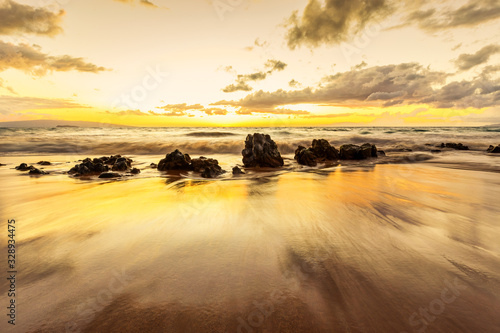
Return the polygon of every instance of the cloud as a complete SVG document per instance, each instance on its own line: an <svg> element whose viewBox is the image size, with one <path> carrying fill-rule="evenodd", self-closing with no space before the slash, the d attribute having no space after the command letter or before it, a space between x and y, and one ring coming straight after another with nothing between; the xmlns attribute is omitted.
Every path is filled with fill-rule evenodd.
<svg viewBox="0 0 500 333"><path fill-rule="evenodd" d="M61 20L65 13L63 10L55 13L43 8L37 8L27 5L20 4L11 0L2 0L0 3L0 35L6 35L29 34L53 36L62 32L63 30L60 25Z"/></svg>
<svg viewBox="0 0 500 333"><path fill-rule="evenodd" d="M393 6L390 5L388 0L326 0L324 6L317 0L310 0L300 17L297 11L293 13L286 23L288 29L286 38L289 49L294 49L299 46L304 45L316 47L322 44L336 44L348 40L350 36L362 30L368 22L384 17L393 11Z"/></svg>
<svg viewBox="0 0 500 333"><path fill-rule="evenodd" d="M463 71L467 70L471 68L487 62L492 55L500 52L500 46L492 44L484 47L480 49L480 50L473 54L462 54L455 60L455 64L459 69Z"/></svg>
<svg viewBox="0 0 500 333"><path fill-rule="evenodd" d="M170 104L160 107L156 107L167 112L160 112L162 113L151 111L148 112L153 115L172 116L191 116L192 114L187 113L187 111L194 112L199 112L204 113L208 115L225 115L229 112L223 108L206 108L200 104L188 105L186 102L181 104Z"/></svg>
<svg viewBox="0 0 500 333"><path fill-rule="evenodd" d="M493 79L485 73L471 80L458 82L454 81L447 83L450 74L443 72L433 71L416 63L404 63L402 64L371 67L359 70L353 70L325 77L316 87L307 87L303 89L287 91L282 89L272 92L258 91L236 101L229 101L225 100L214 103L212 105L239 107L252 110L259 109L272 109L286 105L303 103L350 107L385 107L402 104L427 104L439 108L482 108L500 104L500 79Z"/></svg>
<svg viewBox="0 0 500 333"><path fill-rule="evenodd" d="M223 92L229 93L239 91L250 91L254 89L247 82L254 81L260 81L266 79L268 75L269 75L276 71L283 71L287 66L287 64L278 60L270 59L264 64L266 70L261 71L250 74L238 75L235 83L229 85L222 89ZM230 66L224 68L226 68L228 72L234 69Z"/></svg>
<svg viewBox="0 0 500 333"><path fill-rule="evenodd" d="M0 78L0 88L1 88L5 89L13 94L14 94L18 95L17 94L12 87L8 86L2 78Z"/></svg>
<svg viewBox="0 0 500 333"><path fill-rule="evenodd" d="M295 79L291 79L293 80L289 81L288 85L293 88L296 88L300 86L301 84L297 81Z"/></svg>
<svg viewBox="0 0 500 333"><path fill-rule="evenodd" d="M500 17L500 2L493 0L469 0L467 3L458 8L452 8L448 7L439 11L433 8L425 10L419 10L409 13L406 23L416 23L421 29L433 32L438 30L462 27L475 27L480 24L496 19ZM452 3L450 0L448 3Z"/></svg>
<svg viewBox="0 0 500 333"><path fill-rule="evenodd" d="M258 108L254 109L248 108L241 108L235 112L238 115L243 115L262 114L266 114L287 115L307 115L311 113L309 111L299 110L284 109L266 108Z"/></svg>
<svg viewBox="0 0 500 333"><path fill-rule="evenodd" d="M6 114L13 113L19 111L39 109L51 109L74 108L88 108L88 106L82 105L68 99L49 99L33 97L2 96L0 96L0 114Z"/></svg>
<svg viewBox="0 0 500 333"><path fill-rule="evenodd" d="M12 68L18 69L38 75L45 75L47 71L69 71L73 70L81 72L89 72L94 73L109 70L91 63L85 62L83 58L76 58L68 55L58 56L50 56L42 52L39 46L35 45L21 44L17 45L0 41L0 71Z"/></svg>
<svg viewBox="0 0 500 333"><path fill-rule="evenodd" d="M158 6L151 2L152 1L146 0L138 0L139 4L150 7L158 8ZM135 0L113 0L118 2L131 4L135 3Z"/></svg>

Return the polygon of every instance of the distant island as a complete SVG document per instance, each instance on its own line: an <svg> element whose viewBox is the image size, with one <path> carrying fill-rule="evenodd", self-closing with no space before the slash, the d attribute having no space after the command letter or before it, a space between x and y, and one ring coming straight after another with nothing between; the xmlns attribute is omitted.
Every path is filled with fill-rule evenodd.
<svg viewBox="0 0 500 333"><path fill-rule="evenodd" d="M132 126L121 125L115 124L106 123L83 121L77 121L55 120L31 120L27 121L18 121L0 122L0 127L25 128L46 128L50 128L54 127L63 128L89 127L100 128L113 128L134 127Z"/></svg>

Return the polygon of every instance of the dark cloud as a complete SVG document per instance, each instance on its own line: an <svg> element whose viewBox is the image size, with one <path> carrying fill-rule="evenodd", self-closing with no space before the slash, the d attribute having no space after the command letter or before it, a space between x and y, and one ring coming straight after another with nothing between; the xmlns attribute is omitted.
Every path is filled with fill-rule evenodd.
<svg viewBox="0 0 500 333"><path fill-rule="evenodd" d="M88 106L82 105L68 99L50 99L31 97L4 96L0 96L0 114L6 114L13 113L19 111L31 110L40 109L55 109L84 108L88 108Z"/></svg>
<svg viewBox="0 0 500 333"><path fill-rule="evenodd" d="M223 92L229 93L239 91L250 91L254 89L247 83L253 81L260 81L266 79L268 75L269 75L276 71L281 71L286 68L287 64L279 60L269 59L265 65L266 70L261 71L250 74L238 75L235 83L229 85L222 89ZM224 68L226 68L228 72L234 69L230 66Z"/></svg>
<svg viewBox="0 0 500 333"><path fill-rule="evenodd" d="M252 110L263 109L267 110L290 104L309 103L349 107L374 106L380 106L385 107L402 104L427 104L440 108L482 108L500 104L500 79L492 79L488 73L493 72L499 69L493 67L479 76L469 81L453 82L445 83L451 74L431 70L416 63L405 63L397 65L377 66L359 70L353 70L326 77L321 82L316 88L310 87L299 90L288 91L281 89L271 92L257 91L238 101L219 101L211 105L240 107L244 109Z"/></svg>
<svg viewBox="0 0 500 333"><path fill-rule="evenodd" d="M474 54L461 54L455 62L457 68L464 71L476 66L487 62L492 55L500 52L500 46L496 45L489 45L482 48Z"/></svg>
<svg viewBox="0 0 500 333"><path fill-rule="evenodd" d="M408 24L414 23L418 25L421 29L429 31L434 31L451 28L464 27L474 27L482 23L496 19L500 17L500 2L496 0L469 0L467 3L458 8L445 8L441 10L434 9L420 10L415 11L409 14L407 21Z"/></svg>
<svg viewBox="0 0 500 333"><path fill-rule="evenodd" d="M287 34L287 43L290 49L294 49L298 46L304 45L316 47L322 44L337 44L347 40L353 35L362 30L368 22L381 18L393 12L393 6L390 5L388 0L329 0L323 5L317 0L309 0L301 17L298 12L294 12L287 22L288 31Z"/></svg>
<svg viewBox="0 0 500 333"><path fill-rule="evenodd" d="M50 56L42 52L39 46L35 45L21 44L17 45L0 41L0 72L9 68L13 68L25 71L37 75L44 75L48 71L69 71L73 70L83 72L89 72L96 73L102 71L106 71L107 69L85 61L83 58L76 58L68 55L58 56Z"/></svg>
<svg viewBox="0 0 500 333"><path fill-rule="evenodd" d="M43 8L37 8L27 5L20 4L11 0L4 0L0 2L0 35L32 34L41 35L53 36L62 32L63 30L60 26L62 16L66 13L62 10L55 13Z"/></svg>

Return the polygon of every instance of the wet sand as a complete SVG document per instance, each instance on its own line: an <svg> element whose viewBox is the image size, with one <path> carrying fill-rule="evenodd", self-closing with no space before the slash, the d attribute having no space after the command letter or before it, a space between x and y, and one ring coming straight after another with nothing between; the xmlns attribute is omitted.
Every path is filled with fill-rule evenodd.
<svg viewBox="0 0 500 333"><path fill-rule="evenodd" d="M284 173L248 179L206 180L148 177L118 181L80 181L62 174L48 177L29 177L9 168L0 169L0 228L5 231L8 217L17 220L18 266L18 316L15 331L2 318L0 332L500 332L500 180L498 173L446 168L418 163L406 165L378 165L367 167L347 167ZM4 308L7 281L2 278L0 303ZM2 253L6 253L6 240L2 237Z"/></svg>

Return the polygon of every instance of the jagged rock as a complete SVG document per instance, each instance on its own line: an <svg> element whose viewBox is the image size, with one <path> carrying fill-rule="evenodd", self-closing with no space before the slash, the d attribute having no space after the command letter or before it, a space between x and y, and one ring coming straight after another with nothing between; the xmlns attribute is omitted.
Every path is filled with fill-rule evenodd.
<svg viewBox="0 0 500 333"><path fill-rule="evenodd" d="M17 170L22 171L29 171L34 169L36 168L32 166L28 166L26 163L22 163L18 166L14 168Z"/></svg>
<svg viewBox="0 0 500 333"><path fill-rule="evenodd" d="M81 164L78 164L68 171L69 174L73 174L76 176L88 175L95 174L100 174L100 173L109 171L109 167L107 165L103 164L102 160L98 159L91 160L90 158L87 158L83 160Z"/></svg>
<svg viewBox="0 0 500 333"><path fill-rule="evenodd" d="M137 168L132 168L131 173L135 175L135 174L139 174L142 172Z"/></svg>
<svg viewBox="0 0 500 333"><path fill-rule="evenodd" d="M296 149L294 159L300 164L310 166L312 167L317 165L317 160L316 162L317 157L311 148L306 148L302 146L300 146Z"/></svg>
<svg viewBox="0 0 500 333"><path fill-rule="evenodd" d="M30 176L31 175L43 175L48 174L48 173L42 170L35 168L34 168L29 171Z"/></svg>
<svg viewBox="0 0 500 333"><path fill-rule="evenodd" d="M338 160L339 156L339 153L337 149L336 149L332 146L330 144L327 140L323 139L315 139L312 141L312 145L311 149L314 154L317 158L329 160Z"/></svg>
<svg viewBox="0 0 500 333"><path fill-rule="evenodd" d="M487 150L488 153L500 153L500 145L499 145L495 147L492 145L491 144Z"/></svg>
<svg viewBox="0 0 500 333"><path fill-rule="evenodd" d="M100 174L98 178L102 178L106 179L113 178L118 178L122 177L122 175L118 173L114 172L105 172L101 174Z"/></svg>
<svg viewBox="0 0 500 333"><path fill-rule="evenodd" d="M47 161L40 161L36 164L41 165L42 165L46 166L51 165L51 162Z"/></svg>
<svg viewBox="0 0 500 333"><path fill-rule="evenodd" d="M276 144L269 135L257 133L253 134L254 135L249 134L246 139L245 144L245 149L242 150L243 160L244 167L270 167L275 168L283 166L284 162Z"/></svg>
<svg viewBox="0 0 500 333"><path fill-rule="evenodd" d="M469 147L467 146L465 146L461 143L441 143L440 148L451 148L457 150L469 150Z"/></svg>
<svg viewBox="0 0 500 333"><path fill-rule="evenodd" d="M192 170L196 172L200 172L202 177L207 178L214 178L224 173L223 169L219 165L217 160L201 156L200 158L193 159L191 164Z"/></svg>
<svg viewBox="0 0 500 333"><path fill-rule="evenodd" d="M245 174L238 166L234 166L236 167L233 167L232 171L233 175Z"/></svg>
<svg viewBox="0 0 500 333"><path fill-rule="evenodd" d="M166 157L159 162L157 168L159 171L176 170L192 170L191 161L191 157L187 154L182 154L177 148L175 151L166 155Z"/></svg>
<svg viewBox="0 0 500 333"><path fill-rule="evenodd" d="M342 145L340 148L340 158L344 160L357 160L364 159L372 157L378 157L377 150L376 146L368 143L366 143L361 146L350 144Z"/></svg>

